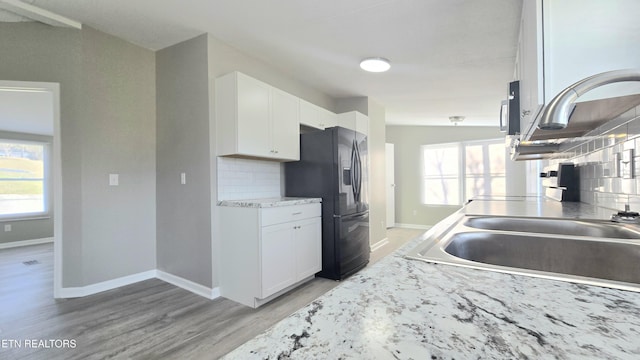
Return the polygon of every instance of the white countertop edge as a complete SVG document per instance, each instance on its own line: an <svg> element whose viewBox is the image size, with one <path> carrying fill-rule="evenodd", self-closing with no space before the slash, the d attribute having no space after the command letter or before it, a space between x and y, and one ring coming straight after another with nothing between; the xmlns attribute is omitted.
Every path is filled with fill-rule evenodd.
<svg viewBox="0 0 640 360"><path fill-rule="evenodd" d="M321 198L312 198L290 197L283 197L279 198L250 199L232 200L226 200L218 201L217 206L238 207L247 207L262 208L286 206L301 205L306 204L319 203L323 202Z"/></svg>

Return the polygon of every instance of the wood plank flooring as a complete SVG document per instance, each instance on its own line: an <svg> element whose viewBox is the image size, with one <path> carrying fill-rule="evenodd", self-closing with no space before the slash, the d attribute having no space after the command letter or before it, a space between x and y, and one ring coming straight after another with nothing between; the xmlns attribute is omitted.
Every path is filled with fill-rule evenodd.
<svg viewBox="0 0 640 360"><path fill-rule="evenodd" d="M223 298L209 300L157 279L152 279L94 295L75 299L53 299L53 244L33 246L0 250L0 359L174 359L217 359L338 285L335 281L318 278L257 309L252 309ZM388 229L389 244L372 253L370 265L425 231L412 229ZM57 349L51 340L74 340L75 348ZM32 347L25 346L28 340L45 340Z"/></svg>

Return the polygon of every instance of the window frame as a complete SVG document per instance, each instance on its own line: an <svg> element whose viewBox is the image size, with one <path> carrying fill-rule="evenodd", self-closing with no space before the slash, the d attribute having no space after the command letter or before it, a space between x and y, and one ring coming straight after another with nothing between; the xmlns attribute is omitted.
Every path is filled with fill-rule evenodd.
<svg viewBox="0 0 640 360"><path fill-rule="evenodd" d="M6 136L6 134L0 134L0 142L31 145L41 145L43 148L43 177L42 179L43 211L6 214L0 214L0 221L16 221L40 219L45 219L50 218L53 206L52 199L52 183L51 179L52 169L52 142L44 139L48 136L39 136L26 133L24 137L18 135L14 136ZM30 139L34 137L42 137L42 140ZM0 182L4 181L4 178L0 178Z"/></svg>
<svg viewBox="0 0 640 360"><path fill-rule="evenodd" d="M421 188L422 192L421 201L422 205L437 207L442 207L461 206L468 201L467 187L468 175L466 171L467 164L466 155L466 151L467 147L480 145L488 151L490 145L500 144L504 147L504 139L496 138L489 139L473 140L453 142L429 144L425 144L420 146L421 154ZM444 147L458 147L458 203L454 204L432 203L426 198L425 180L429 179L425 173L425 150L430 149L440 149ZM485 181L490 180L496 177L491 175L491 172L483 171L483 178ZM506 161L508 156L506 146L505 148L505 163L504 165L505 169L503 177L505 178L505 194L506 192L506 178L507 174L506 167ZM483 150L484 157L486 155Z"/></svg>

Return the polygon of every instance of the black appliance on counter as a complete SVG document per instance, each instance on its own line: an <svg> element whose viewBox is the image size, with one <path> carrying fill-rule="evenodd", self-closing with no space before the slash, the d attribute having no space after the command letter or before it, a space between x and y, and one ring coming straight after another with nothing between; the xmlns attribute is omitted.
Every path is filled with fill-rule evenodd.
<svg viewBox="0 0 640 360"><path fill-rule="evenodd" d="M358 271L368 263L370 257L367 170L367 139L366 135L341 127L332 127L324 130L300 134L300 161L285 163L285 195L295 197L322 197L322 271L316 275L331 279L340 280Z"/></svg>
<svg viewBox="0 0 640 360"><path fill-rule="evenodd" d="M539 174L542 179L542 184L545 189L545 196L558 201L580 202L580 196L579 169L572 163L561 163L555 168L545 168L546 171Z"/></svg>
<svg viewBox="0 0 640 360"><path fill-rule="evenodd" d="M508 96L508 100L502 101L500 113L500 131L504 132L508 135L516 135L520 133L520 92L519 81L514 81L509 83Z"/></svg>

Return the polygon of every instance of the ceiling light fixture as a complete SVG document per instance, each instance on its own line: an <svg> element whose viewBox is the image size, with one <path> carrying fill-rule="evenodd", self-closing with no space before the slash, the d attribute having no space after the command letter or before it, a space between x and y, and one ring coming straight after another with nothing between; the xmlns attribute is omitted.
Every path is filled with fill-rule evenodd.
<svg viewBox="0 0 640 360"><path fill-rule="evenodd" d="M379 57L373 57L371 58L367 58L361 61L360 66L363 70L370 72L384 72L390 69L390 63L387 59Z"/></svg>
<svg viewBox="0 0 640 360"><path fill-rule="evenodd" d="M457 126L460 122L464 121L465 117L463 116L450 116L449 119L454 125L455 126Z"/></svg>

